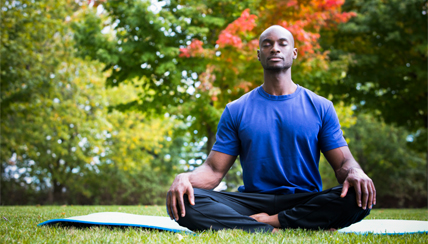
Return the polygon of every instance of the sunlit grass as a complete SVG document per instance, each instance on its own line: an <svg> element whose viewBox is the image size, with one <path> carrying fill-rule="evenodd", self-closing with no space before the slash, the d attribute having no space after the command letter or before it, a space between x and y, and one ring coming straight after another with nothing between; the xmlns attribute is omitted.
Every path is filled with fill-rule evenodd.
<svg viewBox="0 0 428 244"><path fill-rule="evenodd" d="M86 228L53 226L36 226L40 223L50 219L62 218L100 212L122 212L134 214L162 216L167 216L164 206L39 206L12 206L8 207L0 207L1 218L0 223L0 243L74 243L174 243L178 242L193 243L428 243L428 234L388 235L371 235L342 234L335 232L324 231L292 230L283 230L275 234L251 234L238 230L233 230L213 232L209 231L193 234L176 233L138 228L115 228L95 226ZM428 220L428 210L424 209L374 209L367 219L393 219Z"/></svg>

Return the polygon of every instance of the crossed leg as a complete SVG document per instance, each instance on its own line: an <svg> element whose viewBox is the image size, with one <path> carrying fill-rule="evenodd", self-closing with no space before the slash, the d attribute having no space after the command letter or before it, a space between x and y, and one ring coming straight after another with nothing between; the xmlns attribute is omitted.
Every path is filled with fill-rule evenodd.
<svg viewBox="0 0 428 244"><path fill-rule="evenodd" d="M277 215L281 228L329 229L334 228L343 228L361 220L370 213L370 209L364 210L356 206L355 192L351 189L345 198L340 197L342 187L338 186L321 192L313 193L303 193L288 195L279 195L252 193L241 193L217 192L194 188L195 201L195 205L190 205L186 195L185 200L186 217L179 217L178 223L192 230L202 230L241 229L250 232L273 232L274 226L256 220L248 216L266 212L267 215Z"/></svg>
<svg viewBox="0 0 428 244"><path fill-rule="evenodd" d="M179 224L193 230L205 230L240 229L250 232L271 232L274 228L267 224L259 222L248 216L258 213L265 206L265 202L273 202L273 198L272 195L257 194L217 192L195 188L194 191L195 201L195 205L190 205L186 194L184 198L185 208L186 213L185 217L180 217L178 221Z"/></svg>

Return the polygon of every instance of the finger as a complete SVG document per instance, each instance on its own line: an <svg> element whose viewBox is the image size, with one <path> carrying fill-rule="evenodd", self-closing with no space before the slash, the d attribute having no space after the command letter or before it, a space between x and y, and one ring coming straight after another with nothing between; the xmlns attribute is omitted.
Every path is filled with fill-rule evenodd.
<svg viewBox="0 0 428 244"><path fill-rule="evenodd" d="M340 197L342 197L342 198L346 196L349 188L349 183L350 182L346 181L343 183L342 190Z"/></svg>
<svg viewBox="0 0 428 244"><path fill-rule="evenodd" d="M371 209L372 209L373 201L373 189L371 184L369 184L368 187L369 192L367 193L369 193L368 200L368 208Z"/></svg>
<svg viewBox="0 0 428 244"><path fill-rule="evenodd" d="M168 192L167 195L167 212L171 220L173 219L170 211L171 204L170 203L170 192Z"/></svg>
<svg viewBox="0 0 428 244"><path fill-rule="evenodd" d="M173 219L174 217L177 221L178 220L178 216L177 205L176 207L177 200L174 192L172 195L172 199L171 210L173 214Z"/></svg>
<svg viewBox="0 0 428 244"><path fill-rule="evenodd" d="M179 193L178 199L179 209L180 207L181 216L184 217L185 215L185 207L183 198L183 194L181 193ZM177 221L178 219L178 214L177 216Z"/></svg>
<svg viewBox="0 0 428 244"><path fill-rule="evenodd" d="M172 211L172 201L173 203L172 196L174 194L169 193L168 195L167 210L169 215L171 219L171 221L174 217L174 215Z"/></svg>
<svg viewBox="0 0 428 244"><path fill-rule="evenodd" d="M358 205L360 207L362 207L362 203L361 198L362 198L361 193L361 188L360 184L355 184L354 187L356 195L357 206Z"/></svg>
<svg viewBox="0 0 428 244"><path fill-rule="evenodd" d="M372 184L373 188L374 200L374 205L376 205L376 189L373 183Z"/></svg>
<svg viewBox="0 0 428 244"><path fill-rule="evenodd" d="M191 205L195 205L194 194L194 192L193 187L189 187L188 190L188 199Z"/></svg>
<svg viewBox="0 0 428 244"><path fill-rule="evenodd" d="M367 191L369 191L367 186L364 182L361 187L362 193L363 194L362 199L362 208L365 210L367 208L367 204L369 196L369 192Z"/></svg>

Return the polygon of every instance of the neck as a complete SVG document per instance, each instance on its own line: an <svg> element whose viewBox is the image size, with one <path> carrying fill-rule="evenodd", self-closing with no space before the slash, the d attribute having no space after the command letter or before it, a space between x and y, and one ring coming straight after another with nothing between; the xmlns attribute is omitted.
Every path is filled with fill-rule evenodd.
<svg viewBox="0 0 428 244"><path fill-rule="evenodd" d="M269 94L278 96L281 95L287 95L291 94L295 92L297 88L297 85L292 81L291 76L291 68L289 68L285 70L264 70L264 82L262 86L264 90L265 91Z"/></svg>

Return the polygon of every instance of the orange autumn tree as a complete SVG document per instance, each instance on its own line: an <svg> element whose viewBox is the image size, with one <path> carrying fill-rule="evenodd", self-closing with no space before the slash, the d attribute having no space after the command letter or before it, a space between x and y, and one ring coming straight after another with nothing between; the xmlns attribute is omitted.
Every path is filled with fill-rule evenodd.
<svg viewBox="0 0 428 244"><path fill-rule="evenodd" d="M209 129L212 137L222 111L226 104L238 98L245 93L262 84L263 71L257 59L256 52L258 48L258 39L261 32L268 27L275 24L283 26L293 33L295 40L295 45L298 49L298 58L293 66L293 80L297 83L327 97L332 95L323 90L323 84L331 83L337 80L346 69L346 62L332 62L327 58L328 51L321 49L318 43L321 29L333 29L339 24L348 21L355 13L347 13L340 10L345 0L318 0L314 1L300 0L266 0L261 2L255 14L251 14L249 9L244 10L239 18L229 24L218 36L215 47L209 47L208 43L195 39L186 47L180 49L180 58L194 58L201 61L199 65L205 65L205 71L198 74L199 82L196 86L196 91L201 97L197 103L187 107L200 117L202 122L192 124L194 129L202 130L209 124ZM351 113L349 108L338 107L338 113L345 125L352 122L348 115ZM212 145L208 145L208 152ZM209 140L213 143L215 139Z"/></svg>

